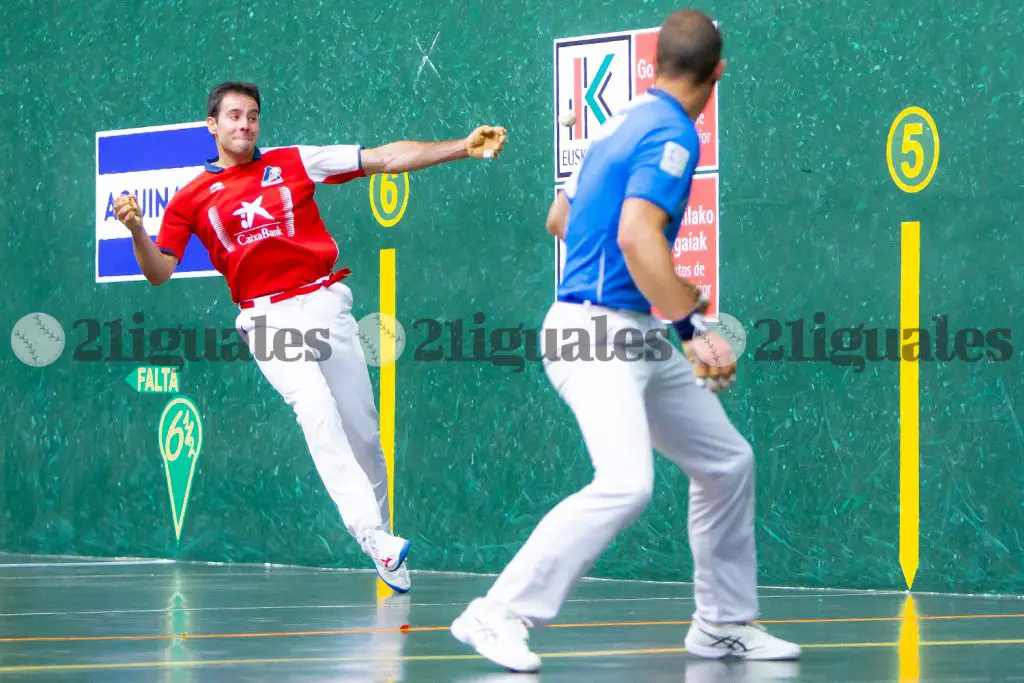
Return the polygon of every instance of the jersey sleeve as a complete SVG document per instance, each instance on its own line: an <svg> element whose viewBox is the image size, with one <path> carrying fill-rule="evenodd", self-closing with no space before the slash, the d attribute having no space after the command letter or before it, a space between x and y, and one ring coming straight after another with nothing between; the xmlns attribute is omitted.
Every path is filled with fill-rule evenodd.
<svg viewBox="0 0 1024 683"><path fill-rule="evenodd" d="M580 169L582 168L582 162L577 168L572 171L564 186L563 190L570 203L575 199L578 187L578 181Z"/></svg>
<svg viewBox="0 0 1024 683"><path fill-rule="evenodd" d="M155 242L158 248L164 253L176 256L179 262L183 260L185 248L188 244L193 233L192 221L188 217L188 213L185 209L185 197L180 194L174 196L166 207Z"/></svg>
<svg viewBox="0 0 1024 683"><path fill-rule="evenodd" d="M307 175L314 183L335 184L342 184L366 175L361 162L362 145L333 145L329 146L298 146L299 155Z"/></svg>
<svg viewBox="0 0 1024 683"><path fill-rule="evenodd" d="M640 141L632 156L625 196L644 199L660 207L670 216L676 215L682 208L689 195L693 175L699 159L699 143L695 136L690 136L678 129L662 128L651 132Z"/></svg>

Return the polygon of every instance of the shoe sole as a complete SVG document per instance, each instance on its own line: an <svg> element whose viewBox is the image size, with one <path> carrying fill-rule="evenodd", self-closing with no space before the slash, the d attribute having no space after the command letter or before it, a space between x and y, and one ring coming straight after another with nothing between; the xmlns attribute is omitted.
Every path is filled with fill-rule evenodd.
<svg viewBox="0 0 1024 683"><path fill-rule="evenodd" d="M774 656L765 656L756 652L751 652L745 653L698 645L693 645L684 642L684 646L687 652L699 657L706 659L722 659L728 657L732 657L748 661L790 661L799 659L800 655L799 650L792 654L786 654Z"/></svg>
<svg viewBox="0 0 1024 683"><path fill-rule="evenodd" d="M411 586L403 588L396 585L389 581L378 568L378 575L381 581L387 585L391 589L397 593L402 594L408 593L411 588Z"/></svg>
<svg viewBox="0 0 1024 683"><path fill-rule="evenodd" d="M406 540L401 551L399 555L399 559L397 564L392 571L399 569L404 563L407 556L411 548L411 541Z"/></svg>
<svg viewBox="0 0 1024 683"><path fill-rule="evenodd" d="M469 627L466 625L463 617L458 617L452 624L449 630L453 637L465 645L470 647L481 656L487 659L495 664L515 673L536 673L540 668L539 664L534 668L517 668L509 665L481 651L475 644L471 636Z"/></svg>

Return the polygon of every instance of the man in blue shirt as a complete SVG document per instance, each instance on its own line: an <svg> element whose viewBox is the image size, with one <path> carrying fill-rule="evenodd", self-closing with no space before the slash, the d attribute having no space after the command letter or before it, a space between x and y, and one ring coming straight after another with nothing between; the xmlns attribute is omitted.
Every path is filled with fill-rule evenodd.
<svg viewBox="0 0 1024 683"><path fill-rule="evenodd" d="M528 648L528 627L551 622L572 590L614 538L639 517L651 499L654 480L653 448L677 463L689 478L689 540L694 562L695 610L684 644L690 653L704 658L794 659L800 656L800 646L769 635L758 623L757 570L754 536L754 461L751 447L730 422L717 396L697 381L693 367L676 345L667 343L665 325L651 312L652 306L669 319L683 342L690 341L708 304L696 286L675 276L670 251L686 206L700 149L695 123L724 70L721 36L711 20L695 10L681 10L667 17L659 33L656 85L608 120L592 140L581 165L549 210L547 230L565 241L567 255L563 278L544 324L544 367L551 383L574 412L594 467L594 481L550 510L486 595L473 601L451 626L452 635L498 665L516 671L538 671L541 659ZM736 364L726 363L729 375Z"/></svg>

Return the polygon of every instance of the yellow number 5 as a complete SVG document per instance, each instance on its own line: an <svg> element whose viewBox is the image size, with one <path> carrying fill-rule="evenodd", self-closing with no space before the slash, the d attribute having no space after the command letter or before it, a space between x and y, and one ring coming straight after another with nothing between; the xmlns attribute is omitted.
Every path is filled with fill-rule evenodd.
<svg viewBox="0 0 1024 683"><path fill-rule="evenodd" d="M890 127L886 144L886 158L889 171L893 181L902 190L909 193L916 193L928 186L933 178L939 161L940 145L938 132L934 121L928 112L920 107L912 106L901 111ZM932 138L928 149L921 142L928 137ZM902 159L898 165L896 157L901 155ZM909 116L918 120L905 121Z"/></svg>
<svg viewBox="0 0 1024 683"><path fill-rule="evenodd" d="M901 163L901 168L904 174L909 178L915 178L921 173L924 163L924 152L923 148L919 142L911 139L914 136L923 134L924 131L923 124L917 122L906 124L903 129L903 135L901 147L902 153L907 154L913 153L915 158L914 164L910 165L905 161Z"/></svg>

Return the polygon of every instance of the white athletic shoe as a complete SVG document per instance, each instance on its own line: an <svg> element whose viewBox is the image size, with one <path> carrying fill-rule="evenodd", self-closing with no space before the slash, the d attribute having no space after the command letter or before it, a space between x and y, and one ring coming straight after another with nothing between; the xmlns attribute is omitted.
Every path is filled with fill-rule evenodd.
<svg viewBox="0 0 1024 683"><path fill-rule="evenodd" d="M378 565L377 568L381 580L397 593L402 594L407 593L411 587L411 580L407 564L403 563L396 571L390 571L383 569Z"/></svg>
<svg viewBox="0 0 1024 683"><path fill-rule="evenodd" d="M499 665L515 672L532 673L540 670L541 658L530 650L527 643L529 637L528 628L533 625L529 620L513 614L501 605L496 604L484 598L474 599L463 613L451 624L450 631L457 640L473 648L480 655Z"/></svg>
<svg viewBox="0 0 1024 683"><path fill-rule="evenodd" d="M717 659L730 656L746 660L794 660L800 657L801 649L798 645L770 635L761 625L756 623L713 625L695 616L684 642L686 650L694 655L709 659Z"/></svg>
<svg viewBox="0 0 1024 683"><path fill-rule="evenodd" d="M373 561L381 580L398 593L403 593L409 590L410 582L408 570L403 566L412 542L379 529L376 529L368 532L361 538L360 545L362 549Z"/></svg>

